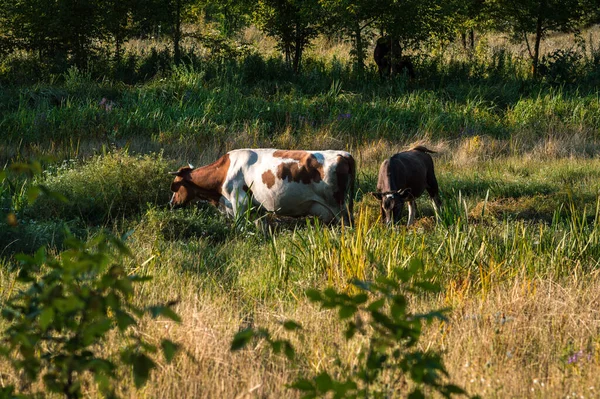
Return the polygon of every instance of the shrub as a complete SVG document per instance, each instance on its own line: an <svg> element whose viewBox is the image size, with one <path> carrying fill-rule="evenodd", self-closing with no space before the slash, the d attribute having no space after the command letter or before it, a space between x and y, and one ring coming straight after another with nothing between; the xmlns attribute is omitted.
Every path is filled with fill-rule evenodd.
<svg viewBox="0 0 600 399"><path fill-rule="evenodd" d="M152 154L141 156L133 156L124 151L115 151L101 156L97 156L85 163L74 167L69 165L57 170L43 181L47 189L62 194L69 202L60 202L48 197L41 198L25 211L26 215L40 219L55 219L72 220L77 218L90 225L109 222L138 213L145 209L148 203L159 205L166 205L169 199L169 185L171 178L168 174L168 164L161 154Z"/></svg>
<svg viewBox="0 0 600 399"><path fill-rule="evenodd" d="M47 257L45 249L41 247L34 256L16 255L20 263L16 280L21 283L16 293L10 295L1 305L0 318L9 324L0 336L0 356L6 358L26 382L22 390L29 391L40 375L46 389L51 392L62 393L68 398L82 398L82 386L91 374L103 395L115 397L114 382L119 363L131 367L136 388L144 385L149 377L149 372L157 366L150 356L158 350L157 346L146 341L138 330L132 329L146 313L153 318L164 316L178 322L181 318L170 308L173 303L142 307L133 304L134 284L150 280L148 276L129 275L124 266L124 259L133 255L120 239L100 235L86 243L67 234L65 242L68 249L55 257ZM120 350L120 363L105 355L103 344L114 329L126 338L127 345ZM34 176L42 173L39 161L28 164L12 164L11 169L19 174ZM63 196L54 193L43 186L33 185L26 190L28 200L33 201L41 192L57 199L64 200ZM166 361L170 362L178 350L178 345L166 338L159 343ZM15 387L9 385L0 389L0 397L15 397ZM19 222L14 212L10 211L6 215L6 223L13 226ZM0 181L5 181L7 170L0 170ZM1 209L0 215L5 216Z"/></svg>
<svg viewBox="0 0 600 399"><path fill-rule="evenodd" d="M143 315L148 314L154 318L163 315L175 321L181 321L168 305L153 306L142 308L133 305L133 284L150 280L146 277L128 274L123 265L123 258L132 255L119 239L100 236L87 243L71 237L66 240L69 249L55 258L47 258L43 247L34 256L18 255L21 265L17 279L26 285L3 303L1 318L11 324L3 331L0 343L0 355L8 359L15 370L20 370L29 383L35 382L40 374L47 391L61 393L68 398L78 398L82 396L81 388L87 372L92 374L102 393L114 397L113 381L117 376L118 362L106 357L103 345L110 331L117 329L130 343L120 351L120 361L132 368L135 384L138 388L148 380L150 371L157 366L148 355L157 351L156 346L148 342L130 326L135 326ZM165 359L170 362L179 346L165 338L161 343Z"/></svg>
<svg viewBox="0 0 600 399"><path fill-rule="evenodd" d="M345 364L341 358L336 358L334 364L340 365L340 371L335 374L325 371L315 376L299 378L289 386L303 393L305 398L325 397L346 398L389 397L406 396L410 398L423 398L427 389L436 391L447 398L455 394L466 394L464 389L443 380L448 376L439 353L418 349L423 321L429 323L435 320L446 320L444 314L448 310L436 310L420 313L412 313L409 309L409 294L423 294L439 291L439 287L429 282L428 277L420 278L419 274L423 266L419 260L413 260L406 269L396 268L390 277L381 277L372 282L356 280L352 283L360 292L356 294L348 294L328 288L323 291L312 289L306 291L307 297L325 309L337 309L339 321L345 325L345 340L351 340L359 334L366 338L366 347L359 351L357 364ZM296 352L289 340L277 340L264 328L248 328L235 335L230 349L238 350L244 347L254 338L264 338L275 353L283 353L292 360ZM411 393L399 392L397 384L386 384L384 378L389 377L394 378L404 378L414 383ZM294 321L286 321L282 326L289 331L300 331L302 327Z"/></svg>

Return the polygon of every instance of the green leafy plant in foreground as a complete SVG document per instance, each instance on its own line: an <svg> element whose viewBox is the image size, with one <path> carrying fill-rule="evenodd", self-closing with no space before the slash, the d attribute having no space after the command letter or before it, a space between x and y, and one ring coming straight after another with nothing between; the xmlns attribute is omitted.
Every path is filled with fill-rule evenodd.
<svg viewBox="0 0 600 399"><path fill-rule="evenodd" d="M22 254L15 256L21 267L17 271L18 290L0 304L0 319L8 324L0 336L0 356L6 358L23 379L23 391L31 391L31 386L40 376L47 391L61 393L68 398L82 398L82 385L92 377L104 395L114 398L118 366L124 364L131 367L136 388L145 384L156 364L151 357L159 350L158 346L145 340L135 327L145 315L155 318L163 316L180 323L180 318L171 308L172 304L138 307L133 302L134 284L150 280L148 276L128 275L124 265L125 257L131 257L131 252L120 239L110 236L99 235L88 241L82 241L69 235L65 241L66 250L55 257L48 256L42 247L32 256ZM126 344L120 351L120 361L115 359L105 345L114 330L122 335ZM166 338L159 343L165 360L171 362L180 346ZM31 175L40 174L39 164L23 164L19 168L13 167L14 171ZM0 387L0 398L13 397L16 391L14 386ZM39 192L45 193L49 190L37 189L28 197L32 202ZM0 170L0 179L5 178L5 172Z"/></svg>
<svg viewBox="0 0 600 399"><path fill-rule="evenodd" d="M21 265L17 280L27 284L2 304L1 318L10 324L2 333L0 344L0 355L10 360L14 369L21 371L28 382L35 382L41 374L46 389L51 392L63 393L68 399L82 397L82 384L87 372L91 374L102 392L109 396L114 396L114 388L111 380L115 380L118 363L108 357L106 348L102 345L112 330L117 330L127 338L127 344L120 352L120 362L132 367L135 386L140 387L148 380L150 371L157 366L150 356L158 350L157 346L144 340L133 328L146 313L155 318L161 315L178 322L180 317L170 308L171 304L141 308L132 304L135 283L149 280L150 278L127 274L122 261L130 252L119 239L100 236L86 243L71 237L66 240L67 249L56 258L48 258L43 248L37 251L34 256L18 255ZM171 362L179 346L164 338L160 344L166 361Z"/></svg>
<svg viewBox="0 0 600 399"><path fill-rule="evenodd" d="M337 309L339 321L345 325L345 340L351 340L359 335L367 338L366 346L359 352L357 366L346 364L338 357L335 363L340 364L340 371L334 375L325 371L315 376L298 378L289 387L303 393L304 398L326 397L343 398L389 397L405 396L412 398L423 398L428 390L435 390L444 397L450 397L454 394L467 394L462 388L444 381L449 377L439 353L419 349L418 345L421 335L423 322L444 321L446 310L438 310L422 313L413 313L408 309L409 294L424 294L439 291L439 287L429 282L426 278L420 279L418 275L423 266L420 260L412 260L407 268L396 268L390 277L382 277L371 282L355 280L352 284L360 291L356 294L346 294L329 287L322 291L311 289L306 291L307 297L325 309ZM291 361L295 356L295 351L290 341L274 339L266 328L248 328L235 335L231 347L232 351L242 349L254 338L264 338L275 353L284 353ZM295 321L286 321L282 326L289 331L299 331L303 328ZM405 392L407 379L414 383L410 392Z"/></svg>

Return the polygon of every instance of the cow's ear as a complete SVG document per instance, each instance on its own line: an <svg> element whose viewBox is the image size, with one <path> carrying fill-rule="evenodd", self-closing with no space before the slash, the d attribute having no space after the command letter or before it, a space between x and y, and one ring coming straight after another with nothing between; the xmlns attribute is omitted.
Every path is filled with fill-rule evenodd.
<svg viewBox="0 0 600 399"><path fill-rule="evenodd" d="M183 185L183 181L176 181L178 182L173 182L170 187L170 188L172 192L176 192L180 190L182 183Z"/></svg>
<svg viewBox="0 0 600 399"><path fill-rule="evenodd" d="M370 194L376 198L376 199L381 200L382 200L384 194L380 192L370 192Z"/></svg>
<svg viewBox="0 0 600 399"><path fill-rule="evenodd" d="M407 189L401 189L396 192L396 195L405 200L411 200L414 198L413 196L410 188L405 188Z"/></svg>
<svg viewBox="0 0 600 399"><path fill-rule="evenodd" d="M192 170L193 169L188 166L180 168L177 172L167 172L171 175L178 176L184 178L186 178Z"/></svg>

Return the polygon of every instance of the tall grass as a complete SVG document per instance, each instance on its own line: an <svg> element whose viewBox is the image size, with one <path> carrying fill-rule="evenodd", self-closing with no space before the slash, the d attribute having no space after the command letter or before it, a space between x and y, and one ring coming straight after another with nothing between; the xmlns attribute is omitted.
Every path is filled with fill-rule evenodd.
<svg viewBox="0 0 600 399"><path fill-rule="evenodd" d="M70 198L68 206L43 199L29 206L26 196L29 181L9 178L0 183L0 207L17 213L19 225L15 228L0 220L0 299L16 288L14 251L30 252L45 244L60 252L64 226L85 238L104 228L126 238L135 256L136 273L155 275L152 285L138 293L140 303L179 299L178 310L184 320L181 326L147 320L140 328L151 339L169 338L182 343L195 359L179 358L174 365L163 364L144 393L135 391L129 375L122 375L124 397L186 397L289 396L284 386L299 372L336 371L336 355L353 362L362 344L340 344L342 332L330 313L313 307L304 296L304 288L334 286L347 290L349 278L370 279L418 257L444 290L439 296L411 297L413 308L453 307L449 321L429 328L423 345L445 351L445 361L455 382L486 397L540 397L593 396L600 388L600 345L598 339L599 177L600 104L595 86L556 85L529 80L515 56L480 46L472 62L456 52L454 60L436 55L415 59L419 76L415 81L380 82L373 69L357 80L348 65L315 53L299 77L292 74L277 59L253 55L233 62L193 62L132 86L96 78L93 73L73 70L53 82L27 86L6 86L0 93L1 162L49 153L56 155L39 183ZM186 162L205 164L231 148L262 146L298 148L342 148L351 150L358 161L359 173L355 227L326 226L314 220L271 221L273 233L264 235L252 225L250 213L233 223L208 205L171 211L166 208L170 179L165 172ZM384 158L415 143L424 143L439 152L433 156L444 205L437 215L428 198L418 199L419 216L414 227L381 225L377 201L364 193L375 190L378 166ZM228 352L230 339L238 329L257 324L282 333L279 321L290 317L304 324L305 338L299 345L304 361L293 364L268 357L262 345L235 355ZM122 343L115 337L107 351L115 351ZM17 381L18 376L2 374L2 381Z"/></svg>

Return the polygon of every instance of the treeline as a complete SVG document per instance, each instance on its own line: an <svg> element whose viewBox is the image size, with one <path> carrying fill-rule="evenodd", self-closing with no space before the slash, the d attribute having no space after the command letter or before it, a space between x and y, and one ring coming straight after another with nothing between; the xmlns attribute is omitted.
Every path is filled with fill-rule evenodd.
<svg viewBox="0 0 600 399"><path fill-rule="evenodd" d="M574 32L600 21L600 0L237 0L0 0L0 56L24 52L55 72L63 71L74 65L84 70L95 60L101 59L117 65L123 61L125 43L133 38L167 37L172 41L171 54L176 64L182 60L182 39L189 34L183 31L182 26L198 26L207 22L216 27L220 38L230 39L251 23L276 40L287 64L296 72L300 70L305 49L318 34L334 35L351 41L355 72L363 72L368 50L367 43L373 35L384 35L392 39L391 56L398 57L403 48L419 49L430 43L443 43L461 37L465 47L474 47L474 31L496 31L509 34L514 40L526 42L534 77L538 72L541 40L550 32Z"/></svg>

